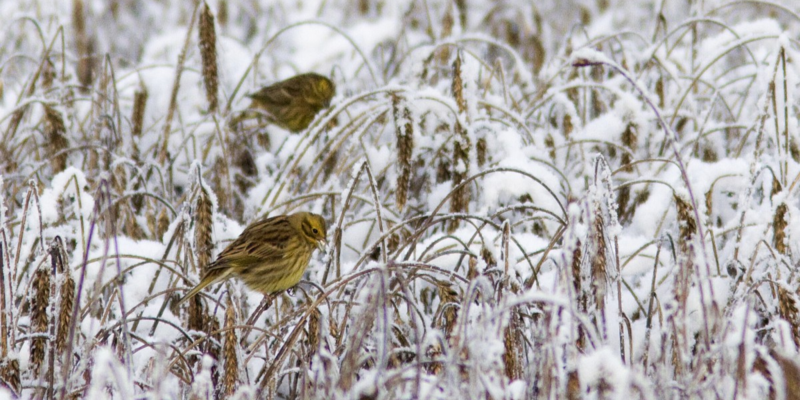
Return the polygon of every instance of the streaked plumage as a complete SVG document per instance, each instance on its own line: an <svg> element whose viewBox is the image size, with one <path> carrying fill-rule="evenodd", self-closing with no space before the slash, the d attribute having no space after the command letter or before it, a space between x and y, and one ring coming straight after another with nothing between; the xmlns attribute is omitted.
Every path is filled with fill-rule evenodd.
<svg viewBox="0 0 800 400"><path fill-rule="evenodd" d="M297 284L302 277L315 248L323 249L326 239L326 224L324 219L315 213L299 212L294 214L278 216L258 221L246 227L242 234L221 253L216 260L206 267L201 282L186 295L178 304L182 303L198 293L204 288L214 283L233 277L240 279L252 290L267 294L283 291Z"/></svg>
<svg viewBox="0 0 800 400"><path fill-rule="evenodd" d="M250 109L259 109L267 113L271 122L293 132L297 132L307 128L319 111L330 106L330 102L335 94L335 85L331 80L321 75L313 73L304 73L262 88L258 92L246 95L252 99Z"/></svg>

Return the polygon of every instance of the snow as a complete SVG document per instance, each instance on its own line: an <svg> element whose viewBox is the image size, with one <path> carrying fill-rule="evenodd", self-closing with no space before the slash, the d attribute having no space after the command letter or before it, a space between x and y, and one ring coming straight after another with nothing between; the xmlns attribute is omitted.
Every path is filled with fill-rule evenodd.
<svg viewBox="0 0 800 400"><path fill-rule="evenodd" d="M0 185L0 263L4 314L0 347L0 378L11 361L19 362L21 387L0 389L0 398L41 398L47 385L87 398L208 398L218 396L227 355L221 347L234 332L238 385L232 398L503 398L761 398L788 390L780 385L778 356L798 360L800 220L800 103L800 26L791 3L569 1L422 1L289 0L209 1L215 27L220 111L208 112L195 6L190 1L0 1ZM212 284L197 315L175 301L202 276L196 252L199 225L194 195L200 184L212 198L212 258L220 254L256 219L299 211L319 212L328 223L328 251L314 253L300 286L276 296L262 315L252 315L263 296L236 280ZM293 133L262 120L231 121L251 104L245 94L305 71L327 75L336 83L336 95L309 130ZM58 294L68 273L80 290L72 354L63 354L48 333L44 364L36 371L32 334L35 322L33 271L55 273L51 288ZM406 208L396 206L400 173L396 124L414 125ZM85 59L76 30L83 23L97 61L87 88L79 76ZM132 135L134 96L143 87L147 92L141 136ZM43 103L64 116L66 145L57 141ZM458 53L465 109L461 112L454 94L454 61ZM471 177L464 199L454 195L453 174ZM696 230L676 208L676 197L689 203ZM232 328L223 321L229 298L238 316ZM393 95L412 118L393 114ZM66 273L53 262L55 249L65 256ZM60 329L57 313L49 313L47 328ZM453 159L455 142L466 149L466 158ZM636 133L633 143L622 137L630 125ZM177 83L174 116L166 121ZM479 161L479 146L485 146L486 162ZM66 167L53 156L66 153ZM185 56L178 82L179 55Z"/></svg>

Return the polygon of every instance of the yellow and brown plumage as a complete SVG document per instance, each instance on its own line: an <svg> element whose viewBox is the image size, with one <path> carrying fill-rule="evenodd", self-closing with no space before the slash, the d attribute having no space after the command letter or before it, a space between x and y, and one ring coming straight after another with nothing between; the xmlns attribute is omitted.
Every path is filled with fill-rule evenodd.
<svg viewBox="0 0 800 400"><path fill-rule="evenodd" d="M252 99L250 109L264 111L271 122L293 132L297 132L307 128L319 111L330 106L331 99L335 96L335 85L329 78L313 73L304 73L262 88L258 92L246 95Z"/></svg>
<svg viewBox="0 0 800 400"><path fill-rule="evenodd" d="M221 253L214 262L205 267L201 282L179 301L179 305L211 284L233 277L240 279L252 290L267 294L283 291L297 284L301 278L309 262L315 248L323 249L326 242L326 222L320 215L306 212L300 212L289 215L283 215L261 220L247 226L240 236Z"/></svg>

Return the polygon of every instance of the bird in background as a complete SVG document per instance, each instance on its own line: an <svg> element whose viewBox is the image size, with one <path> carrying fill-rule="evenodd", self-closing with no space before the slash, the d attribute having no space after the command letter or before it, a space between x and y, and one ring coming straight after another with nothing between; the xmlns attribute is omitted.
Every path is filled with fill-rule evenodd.
<svg viewBox="0 0 800 400"><path fill-rule="evenodd" d="M280 292L295 286L301 279L315 248L324 251L326 243L326 223L322 216L307 212L298 212L293 214L277 216L257 221L246 227L239 237L221 252L216 260L204 268L204 272L200 283L185 295L177 304L179 305L194 296L209 285L234 277L242 280L249 289L268 295Z"/></svg>
<svg viewBox="0 0 800 400"><path fill-rule="evenodd" d="M252 118L265 113L269 121L292 132L298 132L306 129L313 120L318 112L325 108L329 107L336 90L334 83L326 77L315 73L304 73L262 88L256 92L247 95L252 101L248 110L256 110L256 112L244 112L231 122L235 124L245 119Z"/></svg>

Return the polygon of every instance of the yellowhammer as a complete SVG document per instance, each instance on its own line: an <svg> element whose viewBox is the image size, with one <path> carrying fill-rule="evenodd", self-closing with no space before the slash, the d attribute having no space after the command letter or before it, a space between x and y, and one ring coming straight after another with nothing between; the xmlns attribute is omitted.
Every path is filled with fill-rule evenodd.
<svg viewBox="0 0 800 400"><path fill-rule="evenodd" d="M297 132L307 128L319 111L330 106L330 102L335 94L335 85L329 78L313 73L304 73L262 88L258 92L246 95L253 100L249 109L257 109L266 113L271 122L293 132ZM247 117L243 116L233 121L235 123Z"/></svg>
<svg viewBox="0 0 800 400"><path fill-rule="evenodd" d="M292 287L299 282L309 262L315 248L323 250L326 243L326 222L320 215L307 212L300 212L289 215L283 215L261 220L247 226L240 236L223 251L214 262L205 267L201 282L177 303L182 303L213 283L233 277L243 280L246 286L252 290L260 292L266 295L282 291Z"/></svg>

